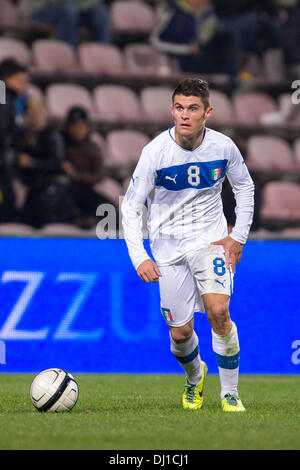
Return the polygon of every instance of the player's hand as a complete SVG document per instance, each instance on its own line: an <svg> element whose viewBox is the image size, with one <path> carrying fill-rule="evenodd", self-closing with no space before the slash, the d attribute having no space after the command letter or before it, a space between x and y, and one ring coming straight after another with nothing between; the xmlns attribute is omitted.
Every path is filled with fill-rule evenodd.
<svg viewBox="0 0 300 470"><path fill-rule="evenodd" d="M242 254L243 244L239 243L229 236L226 237L222 239L211 243L213 245L220 245L224 247L225 253L225 265L228 270L231 264L232 271L234 275L235 272L235 267L240 261Z"/></svg>
<svg viewBox="0 0 300 470"><path fill-rule="evenodd" d="M137 270L137 273L141 279L145 282L157 282L160 276L161 277L162 276L157 265L156 264L152 259L148 259L143 262L140 265Z"/></svg>

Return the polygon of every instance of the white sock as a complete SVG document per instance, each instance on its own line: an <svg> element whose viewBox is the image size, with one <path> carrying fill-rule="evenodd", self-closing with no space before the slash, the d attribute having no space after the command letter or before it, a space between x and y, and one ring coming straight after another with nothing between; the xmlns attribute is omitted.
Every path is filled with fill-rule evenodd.
<svg viewBox="0 0 300 470"><path fill-rule="evenodd" d="M186 373L188 382L191 384L196 384L200 381L202 376L202 372L201 361L199 351L199 343L197 335L194 330L191 338L186 341L182 343L176 343L172 338L170 333L171 350L175 357L182 367Z"/></svg>
<svg viewBox="0 0 300 470"><path fill-rule="evenodd" d="M239 350L240 352L237 328L234 322L232 322L232 327L230 332L226 335L218 335L212 329L212 345L217 361L221 386L221 400L228 393L233 394L238 396L238 387L239 365Z"/></svg>

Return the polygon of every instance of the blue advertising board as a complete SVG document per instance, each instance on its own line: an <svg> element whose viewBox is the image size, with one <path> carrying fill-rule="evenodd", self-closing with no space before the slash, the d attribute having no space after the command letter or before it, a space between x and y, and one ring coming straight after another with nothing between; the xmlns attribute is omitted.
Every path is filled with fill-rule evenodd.
<svg viewBox="0 0 300 470"><path fill-rule="evenodd" d="M131 264L124 240L111 240L63 238L0 238L1 253L0 276L0 372L36 372L51 367L60 367L72 372L107 373L180 373L181 369L170 352L168 328L160 312L159 292L157 283L146 284L140 280ZM234 285L234 294L231 301L231 316L238 327L241 350L240 373L300 373L300 299L299 290L300 268L300 241L249 241L244 248L242 262L238 265ZM211 330L205 315L197 313L195 317L195 326L199 339L201 356L208 363L210 373L217 373L217 367L211 345Z"/></svg>

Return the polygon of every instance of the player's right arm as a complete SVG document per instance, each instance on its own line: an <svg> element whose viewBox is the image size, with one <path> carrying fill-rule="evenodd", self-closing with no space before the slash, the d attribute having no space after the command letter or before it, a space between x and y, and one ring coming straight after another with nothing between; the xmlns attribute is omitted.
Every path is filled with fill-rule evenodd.
<svg viewBox="0 0 300 470"><path fill-rule="evenodd" d="M122 223L124 231L124 235L131 260L140 278L146 282L156 281L160 274L158 267L150 257L144 247L143 238L143 220L144 216L147 212L146 202L149 195L154 188L155 184L155 180L157 176L154 163L154 159L148 149L144 149L136 168L133 174L127 191L123 200L121 209L122 213Z"/></svg>
<svg viewBox="0 0 300 470"><path fill-rule="evenodd" d="M138 267L137 272L140 278L145 282L157 282L159 278L161 275L160 271L157 265L153 260L149 258L141 263Z"/></svg>

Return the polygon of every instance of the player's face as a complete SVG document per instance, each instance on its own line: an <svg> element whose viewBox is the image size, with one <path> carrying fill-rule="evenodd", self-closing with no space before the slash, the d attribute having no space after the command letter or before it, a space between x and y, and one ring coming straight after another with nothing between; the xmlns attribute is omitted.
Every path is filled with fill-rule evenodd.
<svg viewBox="0 0 300 470"><path fill-rule="evenodd" d="M205 108L205 107L200 97L194 96L175 95L174 100L172 107L172 113L174 121L177 134L183 138L185 137L187 138L198 135L203 129L206 120L212 112L212 107Z"/></svg>

